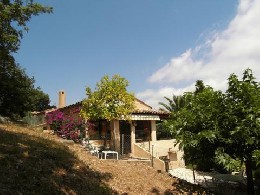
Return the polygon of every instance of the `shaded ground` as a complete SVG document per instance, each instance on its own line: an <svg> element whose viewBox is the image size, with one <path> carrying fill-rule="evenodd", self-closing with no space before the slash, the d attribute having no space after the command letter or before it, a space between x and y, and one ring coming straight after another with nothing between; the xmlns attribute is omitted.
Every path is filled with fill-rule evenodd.
<svg viewBox="0 0 260 195"><path fill-rule="evenodd" d="M62 140L53 135L45 134L39 131L34 130L11 125L0 125L0 194L198 194L187 192L197 190L192 186L188 185L184 185L177 180L169 177L166 173L159 173L151 167L141 163L111 160L101 160L91 155L84 150L77 144L63 144Z"/></svg>
<svg viewBox="0 0 260 195"><path fill-rule="evenodd" d="M208 192L213 192L216 194L224 194L233 195L231 194L240 195L246 195L246 178L242 177L241 175L221 174L217 172L207 172L195 171L193 176L193 171L189 169L185 168L177 168L169 171L169 175L170 174L174 177L178 178L187 182L200 185L207 189ZM195 175L195 179L194 181L194 177Z"/></svg>

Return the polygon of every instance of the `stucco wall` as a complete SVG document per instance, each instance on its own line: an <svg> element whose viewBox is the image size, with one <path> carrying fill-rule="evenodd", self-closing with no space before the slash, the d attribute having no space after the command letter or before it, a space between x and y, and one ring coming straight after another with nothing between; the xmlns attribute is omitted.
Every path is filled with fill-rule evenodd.
<svg viewBox="0 0 260 195"><path fill-rule="evenodd" d="M150 108L149 106L144 104L143 102L136 100L135 100L134 104L136 109L141 110L151 110L151 106Z"/></svg>
<svg viewBox="0 0 260 195"><path fill-rule="evenodd" d="M185 163L183 159L183 151L179 149L179 145L178 143L175 147L176 141L175 139L170 139L172 140L166 140L150 141L150 152L152 152L152 147L153 149L153 156L155 156L157 158L164 156L166 156L167 159L170 159L170 164L169 162L170 169L180 167L184 167L185 165ZM144 142L140 143L137 143L140 147L147 151L149 151L149 142Z"/></svg>
<svg viewBox="0 0 260 195"><path fill-rule="evenodd" d="M149 159L151 160L151 155L150 153L146 151L142 148L136 144L134 144L134 151L133 156L136 157ZM153 159L153 167L158 170L165 171L165 164L162 160L158 159L155 156ZM152 161L151 161L151 165L152 165Z"/></svg>

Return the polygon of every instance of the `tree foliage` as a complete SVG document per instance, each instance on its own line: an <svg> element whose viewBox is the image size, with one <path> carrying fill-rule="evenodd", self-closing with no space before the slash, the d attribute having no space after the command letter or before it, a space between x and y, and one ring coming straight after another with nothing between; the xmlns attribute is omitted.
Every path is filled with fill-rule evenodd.
<svg viewBox="0 0 260 195"><path fill-rule="evenodd" d="M83 102L81 112L81 116L86 119L90 119L94 120L99 119L105 119L109 121L116 119L122 118L122 117L127 119L129 115L130 115L134 108L134 94L127 92L128 81L124 78L123 78L118 75L114 75L111 79L107 76L105 76L97 83L94 92L87 86L86 91L87 98Z"/></svg>
<svg viewBox="0 0 260 195"><path fill-rule="evenodd" d="M248 194L253 194L254 188L253 184L252 171L252 161L259 159L260 141L260 84L256 82L252 72L252 70L248 69L243 72L243 77L240 81L237 76L234 74L231 75L228 80L228 89L227 89L224 101L225 109L225 113L223 123L222 121L223 126L220 130L220 139L224 141L225 147L223 147L223 153L228 155L233 158L237 158L244 162L246 167L248 190Z"/></svg>
<svg viewBox="0 0 260 195"><path fill-rule="evenodd" d="M240 167L242 162L246 166L248 190L248 194L254 194L254 190L252 174L252 162L259 160L260 150L260 85L256 82L251 69L246 69L243 74L243 77L240 81L234 73L228 79L228 88L226 92L215 91L209 86L205 87L201 81L196 82L196 91L192 93L187 93L184 95L187 102L184 108L177 112L173 112L173 118L170 123L172 131L177 134L177 139L181 144L185 152L185 160L193 164L199 165L203 170L213 168L216 163L221 165L228 170L234 170Z"/></svg>
<svg viewBox="0 0 260 195"><path fill-rule="evenodd" d="M27 76L25 72L15 61L13 54L19 50L21 40L25 31L28 31L27 23L30 21L31 17L44 13L48 13L52 12L52 8L43 6L37 3L32 0L28 1L18 0L0 0L0 114L5 116L16 117L24 116L27 111L35 110L39 111L49 107L49 98L47 94L43 93L41 89L34 87L34 79Z"/></svg>
<svg viewBox="0 0 260 195"><path fill-rule="evenodd" d="M180 95L177 96L173 94L171 98L164 96L164 100L165 98L166 102L159 102L160 107L159 110L164 111L170 112L173 117L175 113L182 109L185 105L186 101L184 96ZM165 139L174 138L176 135L171 129L172 126L170 121L166 120L163 121L157 124L157 137L160 139Z"/></svg>
<svg viewBox="0 0 260 195"><path fill-rule="evenodd" d="M210 87L204 87L201 91L192 93L185 93L185 99L188 101L184 108L177 112L173 114L172 126L172 130L176 135L177 140L181 141L181 145L185 152L185 156L184 156L186 163L196 165L199 170L209 171L211 168L216 167L215 161L214 163L215 150L218 144L215 140L216 140L216 129L218 128L219 116L221 112L221 108L222 93L219 91L215 91Z"/></svg>
<svg viewBox="0 0 260 195"><path fill-rule="evenodd" d="M233 74L228 78L229 87L228 87L224 101L225 107L225 119L223 123L224 128L220 129L221 137L227 145L232 150L227 150L227 153L236 158L237 157L241 159L247 159L252 158L253 151L260 149L260 85L256 82L251 70L248 69L244 72L242 80L239 80L237 76Z"/></svg>
<svg viewBox="0 0 260 195"><path fill-rule="evenodd" d="M42 111L53 107L55 106L50 106L50 100L49 95L43 92L40 87L38 87L33 89L32 90L31 98L32 100L32 109L30 110L37 111Z"/></svg>
<svg viewBox="0 0 260 195"><path fill-rule="evenodd" d="M174 95L173 94L172 99L167 97L164 97L165 100L167 100L167 103L161 102L159 102L159 105L163 107L160 107L160 110L166 111L170 112L177 111L184 107L185 103L185 98L181 95L178 96Z"/></svg>
<svg viewBox="0 0 260 195"><path fill-rule="evenodd" d="M7 116L13 118L15 118L24 116L26 112L31 111L40 111L50 107L49 105L50 101L49 96L43 92L40 88L34 88L34 82L35 82L33 78L28 77L24 69L22 69L19 65L13 64L9 64L6 66L0 66L0 115Z"/></svg>
<svg viewBox="0 0 260 195"><path fill-rule="evenodd" d="M32 16L40 15L38 14L43 13L48 13L52 12L52 8L43 6L33 1L13 0L1 0L0 3L0 54L1 60L6 59L9 54L13 52L17 52L20 46L20 42L24 31L28 31L28 27L27 24L30 20Z"/></svg>

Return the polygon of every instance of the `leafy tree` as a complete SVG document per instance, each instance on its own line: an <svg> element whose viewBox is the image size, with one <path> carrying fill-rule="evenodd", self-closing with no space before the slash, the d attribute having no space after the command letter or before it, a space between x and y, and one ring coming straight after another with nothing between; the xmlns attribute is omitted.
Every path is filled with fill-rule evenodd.
<svg viewBox="0 0 260 195"><path fill-rule="evenodd" d="M231 75L228 80L228 89L227 89L224 101L225 106L224 119L222 123L223 127L219 129L220 131L220 138L225 145L218 151L219 156L225 159L224 162L229 158L238 159L245 164L247 176L247 184L248 194L254 194L254 187L252 173L252 163L254 159L259 159L260 143L260 85L256 82L251 69L247 69L243 74L242 80L239 80L237 76L234 74Z"/></svg>
<svg viewBox="0 0 260 195"><path fill-rule="evenodd" d="M35 111L41 111L51 108L55 107L54 106L50 106L50 100L49 95L43 92L40 87L38 87L34 89L33 88L31 97L32 99L32 106L33 106L32 110Z"/></svg>
<svg viewBox="0 0 260 195"><path fill-rule="evenodd" d="M39 4L34 2L33 0L29 1L17 0L1 0L0 3L0 58L2 62L8 60L8 55L13 52L17 52L20 46L20 41L23 35L23 32L28 30L27 22L29 22L32 16L40 15L38 14L43 13L48 13L52 12L52 8L43 6Z"/></svg>
<svg viewBox="0 0 260 195"><path fill-rule="evenodd" d="M197 80L195 85L196 89L195 90L195 94L202 92L205 88L205 86L202 80Z"/></svg>
<svg viewBox="0 0 260 195"><path fill-rule="evenodd" d="M48 107L49 99L48 95L43 93L40 89L34 87L34 79L27 76L25 72L14 60L13 53L19 51L20 44L24 31L28 31L27 23L29 22L32 16L38 15L41 13L48 13L52 12L52 8L43 6L33 1L13 0L0 0L0 79L0 114L14 118L22 116L28 111L33 110L41 110Z"/></svg>
<svg viewBox="0 0 260 195"><path fill-rule="evenodd" d="M196 91L193 93L185 93L185 98L188 102L183 109L174 113L171 122L172 131L177 132L177 140L185 150L185 160L194 164L204 166L203 169L207 169L217 163L224 166L228 170L233 170L240 167L242 162L245 164L247 176L247 186L248 194L254 194L254 187L252 173L252 165L254 161L258 161L260 157L260 85L256 82L251 70L247 69L244 73L241 81L234 73L228 78L228 89L223 95L220 91L215 91L210 87L201 87L204 85L196 85Z"/></svg>
<svg viewBox="0 0 260 195"><path fill-rule="evenodd" d="M134 95L128 92L127 91L128 81L124 78L123 78L118 75L114 75L111 79L107 76L105 76L96 84L96 88L93 92L89 87L86 88L86 92L87 98L83 102L81 112L80 112L82 117L88 120L106 119L106 120L110 121L114 119L125 118L127 119L132 112L134 108Z"/></svg>
<svg viewBox="0 0 260 195"><path fill-rule="evenodd" d="M171 123L172 128L172 132L176 133L176 137L181 146L184 149L185 155L184 157L187 164L193 164L197 166L197 169L207 171L216 166L215 161L214 163L215 150L218 145L218 142L216 142L216 131L218 128L219 117L221 112L222 112L221 108L222 94L220 91L215 91L210 87L206 87L198 93L185 93L185 99L189 100L185 107L174 114Z"/></svg>
<svg viewBox="0 0 260 195"><path fill-rule="evenodd" d="M33 78L28 77L24 69L23 69L18 65L12 63L7 66L0 66L0 115L7 116L13 118L18 118L24 116L26 112L35 110L40 111L49 108L49 102L50 104L49 96L41 91L40 88L34 88L34 82L35 82Z"/></svg>
<svg viewBox="0 0 260 195"><path fill-rule="evenodd" d="M180 110L181 110L187 105L190 100L191 96L183 95L178 95L180 96L173 95L172 98L164 97L167 101L167 103L161 102L159 102L159 105L163 106L159 110L171 112L169 113L171 113L170 117L174 119ZM156 126L158 126L158 133L168 135L167 132L171 132L171 137L173 138L177 136L176 131L176 130L172 124L172 122L168 120L166 120ZM195 95L203 91L205 88L204 84L202 80L197 80L195 86L196 86ZM188 153L187 151L186 154Z"/></svg>

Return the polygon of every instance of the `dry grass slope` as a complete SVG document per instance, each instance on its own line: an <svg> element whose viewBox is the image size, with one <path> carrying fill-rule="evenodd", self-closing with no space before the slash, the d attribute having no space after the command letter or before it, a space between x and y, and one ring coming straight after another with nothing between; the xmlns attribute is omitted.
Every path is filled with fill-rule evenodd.
<svg viewBox="0 0 260 195"><path fill-rule="evenodd" d="M158 173L152 168L145 164L111 160L101 160L89 154L77 144L68 144L62 143L62 140L53 135L45 134L39 131L14 125L4 125L0 124L0 194L189 194L198 194L196 193L188 193L195 190L191 187L183 188L176 180L163 173Z"/></svg>

